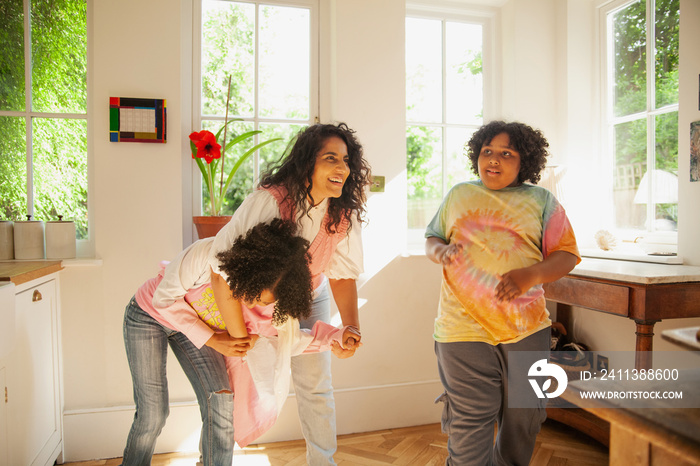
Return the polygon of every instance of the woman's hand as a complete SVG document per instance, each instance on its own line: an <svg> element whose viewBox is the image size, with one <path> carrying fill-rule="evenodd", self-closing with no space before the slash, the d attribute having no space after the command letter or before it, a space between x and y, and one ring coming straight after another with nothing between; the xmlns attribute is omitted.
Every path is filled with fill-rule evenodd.
<svg viewBox="0 0 700 466"><path fill-rule="evenodd" d="M361 339L361 335L358 329L353 326L349 326L344 330L342 338L343 343L342 347L337 341L333 341L331 350L339 359L345 359L353 356L358 348L362 346Z"/></svg>
<svg viewBox="0 0 700 466"><path fill-rule="evenodd" d="M226 333L215 333L205 344L225 356L236 357L244 357L253 346L259 335L255 335L239 338L232 337Z"/></svg>

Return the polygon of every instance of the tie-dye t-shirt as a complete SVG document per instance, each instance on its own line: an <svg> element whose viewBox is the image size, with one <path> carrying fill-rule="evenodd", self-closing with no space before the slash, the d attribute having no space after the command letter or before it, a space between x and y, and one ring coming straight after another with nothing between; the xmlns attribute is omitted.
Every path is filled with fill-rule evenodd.
<svg viewBox="0 0 700 466"><path fill-rule="evenodd" d="M448 193L426 231L425 237L438 237L449 243L458 243L463 246L462 255L444 269L438 313L435 323L434 338L438 342L479 341L493 344L514 342L551 325L542 286L536 285L512 302L500 302L495 299L495 290L501 275L511 270L529 266L542 261L549 254L555 251L566 251L580 258L573 230L562 206L550 192L543 188L528 184L491 191L478 180L457 184Z"/></svg>

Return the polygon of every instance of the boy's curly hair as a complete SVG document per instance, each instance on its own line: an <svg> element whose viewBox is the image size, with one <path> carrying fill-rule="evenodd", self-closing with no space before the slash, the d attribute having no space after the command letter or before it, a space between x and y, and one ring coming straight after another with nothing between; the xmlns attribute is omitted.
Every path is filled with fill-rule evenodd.
<svg viewBox="0 0 700 466"><path fill-rule="evenodd" d="M328 233L334 233L344 218L350 221L354 211L358 221L362 221L365 210L366 193L364 188L370 183L371 170L363 155L363 148L351 129L344 123L334 124L314 124L300 131L295 138L294 143L287 157L283 156L277 165L271 167L261 176L260 186L266 188L273 186L284 186L297 211L308 215L310 207L306 201L308 197L315 203L311 195L313 184L312 180L317 156L328 138L336 136L343 140L347 146L350 172L346 180L340 198L329 198L328 211L330 219L326 226Z"/></svg>
<svg viewBox="0 0 700 466"><path fill-rule="evenodd" d="M540 180L541 173L546 165L546 158L550 155L548 151L549 144L541 131L519 122L492 121L475 132L465 147L465 151L471 162L471 167L474 173L478 175L478 158L483 145L490 143L494 137L504 132L509 136L510 144L520 155L520 170L518 176L518 182L530 181L535 184Z"/></svg>
<svg viewBox="0 0 700 466"><path fill-rule="evenodd" d="M295 235L296 225L292 222L274 218L270 223L261 223L253 227L243 236L239 236L229 249L218 254L221 269L228 275L228 284L235 299L253 301L259 298L264 290L270 290L274 294L276 301L273 316L273 323L280 324L286 321L288 316L298 319L308 317L311 311L312 295L312 280L309 268L310 255L308 253L309 241Z"/></svg>

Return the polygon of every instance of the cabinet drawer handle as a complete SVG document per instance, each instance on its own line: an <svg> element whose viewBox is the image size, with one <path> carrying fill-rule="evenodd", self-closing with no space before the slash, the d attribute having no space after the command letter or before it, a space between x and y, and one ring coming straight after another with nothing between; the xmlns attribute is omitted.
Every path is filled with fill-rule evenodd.
<svg viewBox="0 0 700 466"><path fill-rule="evenodd" d="M39 290L34 290L32 297L32 302L42 301L42 295Z"/></svg>

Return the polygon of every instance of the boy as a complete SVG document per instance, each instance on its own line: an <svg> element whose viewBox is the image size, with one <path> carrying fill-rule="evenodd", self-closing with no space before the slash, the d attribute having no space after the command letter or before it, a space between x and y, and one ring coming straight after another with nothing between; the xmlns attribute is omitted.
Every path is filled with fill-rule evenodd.
<svg viewBox="0 0 700 466"><path fill-rule="evenodd" d="M508 407L508 352L513 351L545 351L549 349L551 320L546 309L542 283L554 281L569 273L580 260L574 234L563 208L548 190L524 182L537 183L546 162L548 144L541 132L521 123L496 121L481 127L468 142L467 153L474 171L481 179L458 184L448 193L426 231L426 254L432 261L444 265L439 307L434 334L438 367L445 392L439 399L444 402L443 429L449 436L447 465L528 464L534 448L536 436L546 416L545 407L512 409ZM495 422L499 425L495 446L493 439Z"/></svg>

